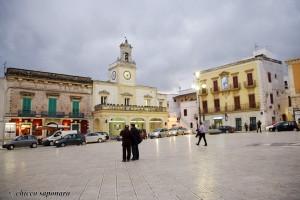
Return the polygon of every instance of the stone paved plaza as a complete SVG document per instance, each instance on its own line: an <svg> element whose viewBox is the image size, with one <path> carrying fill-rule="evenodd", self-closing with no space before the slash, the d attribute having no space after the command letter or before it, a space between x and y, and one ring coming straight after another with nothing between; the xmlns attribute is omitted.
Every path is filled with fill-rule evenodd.
<svg viewBox="0 0 300 200"><path fill-rule="evenodd" d="M68 146L64 148L46 147L39 147L35 149L26 148L9 151L5 149L0 149L0 199L79 199L88 200L105 199L124 200L131 199L148 200L152 199L159 200L197 200L201 199L208 200L239 200L246 199L257 200L276 199L285 200L300 199L300 132L287 132L283 133L240 133L216 135L207 135L208 147L196 146L196 138L192 135L149 140L144 140L140 146L140 161L121 163L121 142L111 142L78 146ZM69 192L70 196L63 196L60 192Z"/></svg>

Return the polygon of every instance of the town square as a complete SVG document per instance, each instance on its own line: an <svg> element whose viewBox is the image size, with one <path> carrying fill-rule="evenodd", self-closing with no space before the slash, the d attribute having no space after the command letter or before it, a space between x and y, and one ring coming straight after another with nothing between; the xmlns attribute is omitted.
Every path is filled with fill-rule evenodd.
<svg viewBox="0 0 300 200"><path fill-rule="evenodd" d="M261 199L300 199L300 49L298 33L300 29L300 2L293 0L283 2L275 0L233 1L223 2L202 0L198 1L115 1L109 2L90 0L85 1L57 0L34 1L0 0L0 103L0 200L13 199L96 199L176 200Z"/></svg>

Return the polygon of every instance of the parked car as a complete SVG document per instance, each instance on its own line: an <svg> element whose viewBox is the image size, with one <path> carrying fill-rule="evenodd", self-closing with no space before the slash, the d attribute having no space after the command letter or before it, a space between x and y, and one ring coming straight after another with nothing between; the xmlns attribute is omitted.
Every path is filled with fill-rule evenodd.
<svg viewBox="0 0 300 200"><path fill-rule="evenodd" d="M96 132L98 133L105 136L106 140L109 140L109 134L106 132L99 131L101 132Z"/></svg>
<svg viewBox="0 0 300 200"><path fill-rule="evenodd" d="M13 140L7 143L2 146L3 148L7 148L8 150L12 150L17 147L27 147L36 148L38 143L37 138L35 136L31 135L22 135L24 136L19 136L17 137Z"/></svg>
<svg viewBox="0 0 300 200"><path fill-rule="evenodd" d="M235 128L231 126L220 126L218 129L223 133L234 133L235 132Z"/></svg>
<svg viewBox="0 0 300 200"><path fill-rule="evenodd" d="M177 136L178 134L178 130L180 129L175 127L168 130L168 135L171 136Z"/></svg>
<svg viewBox="0 0 300 200"><path fill-rule="evenodd" d="M65 136L69 134L76 134L77 132L77 130L73 130L63 131L59 130L55 132L51 135L52 136L47 137L42 140L42 144L46 146L52 146L54 145L56 140L60 139Z"/></svg>
<svg viewBox="0 0 300 200"><path fill-rule="evenodd" d="M111 140L122 141L122 136L118 135L114 135L110 137Z"/></svg>
<svg viewBox="0 0 300 200"><path fill-rule="evenodd" d="M266 130L269 131L273 131L274 126L276 126L278 124L283 122L284 121L280 121L278 122L268 126L266 126Z"/></svg>
<svg viewBox="0 0 300 200"><path fill-rule="evenodd" d="M179 134L184 135L188 134L192 134L192 130L190 129L185 128L181 127L179 129Z"/></svg>
<svg viewBox="0 0 300 200"><path fill-rule="evenodd" d="M82 135L77 133L75 134L70 134L66 135L60 139L56 140L55 142L55 146L58 147L63 147L67 145L82 145L86 144L86 141L84 135Z"/></svg>
<svg viewBox="0 0 300 200"><path fill-rule="evenodd" d="M214 134L218 134L222 133L222 131L218 129L208 129L208 131L207 132L212 135Z"/></svg>
<svg viewBox="0 0 300 200"><path fill-rule="evenodd" d="M272 131L299 131L299 128L296 122L297 121L285 121L278 123L275 125L274 126L272 129Z"/></svg>
<svg viewBox="0 0 300 200"><path fill-rule="evenodd" d="M159 128L157 129L156 129L152 132L149 134L149 136L151 139L155 138L159 138L168 136L168 129L164 128Z"/></svg>
<svg viewBox="0 0 300 200"><path fill-rule="evenodd" d="M86 143L99 142L97 143L102 142L106 141L106 135L102 134L98 132L94 132L96 133L89 133L85 135Z"/></svg>

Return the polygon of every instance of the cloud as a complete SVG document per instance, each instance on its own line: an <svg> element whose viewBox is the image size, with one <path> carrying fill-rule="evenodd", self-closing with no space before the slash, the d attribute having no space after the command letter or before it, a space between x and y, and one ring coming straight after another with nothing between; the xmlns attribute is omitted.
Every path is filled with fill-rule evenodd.
<svg viewBox="0 0 300 200"><path fill-rule="evenodd" d="M86 1L54 0L36 1L32 0L18 1L0 1L0 64L6 60L9 66L85 76L100 80L108 80L107 71L108 65L116 60L119 55L119 45L126 35L133 48L133 56L138 66L138 84L154 86L163 91L175 91L179 86L186 88L191 86L193 71L225 64L251 55L255 44L266 47L281 59L299 57L300 47L299 37L300 25L300 2L295 0L283 1L275 0L255 1L199 1L193 0L183 1L175 0L157 1L98 1L94 0Z"/></svg>

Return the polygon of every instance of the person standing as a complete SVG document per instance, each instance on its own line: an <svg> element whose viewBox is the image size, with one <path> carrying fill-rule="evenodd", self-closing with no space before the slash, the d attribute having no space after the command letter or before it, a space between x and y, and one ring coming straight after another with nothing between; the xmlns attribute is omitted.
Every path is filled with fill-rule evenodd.
<svg viewBox="0 0 300 200"><path fill-rule="evenodd" d="M244 128L245 126L245 131L248 132L248 125L245 121Z"/></svg>
<svg viewBox="0 0 300 200"><path fill-rule="evenodd" d="M132 139L131 134L129 128L129 126L127 125L125 125L125 128L121 131L120 136L122 136L122 140L123 156L123 160L122 160L123 162L130 161L131 153L131 147L132 141L131 141ZM127 155L126 153L127 151Z"/></svg>
<svg viewBox="0 0 300 200"><path fill-rule="evenodd" d="M261 130L261 122L262 121L258 120L257 125L257 134L260 129L260 133L262 133Z"/></svg>
<svg viewBox="0 0 300 200"><path fill-rule="evenodd" d="M133 156L131 160L139 160L139 150L138 145L141 141L141 137L139 131L135 128L135 124L131 124L131 128L130 131L132 139L132 152Z"/></svg>
<svg viewBox="0 0 300 200"><path fill-rule="evenodd" d="M199 137L198 143L195 145L199 145L202 138L204 139L205 145L203 146L207 146L207 143L205 135L205 128L202 122L200 122L200 127L196 130L197 132L196 137Z"/></svg>

